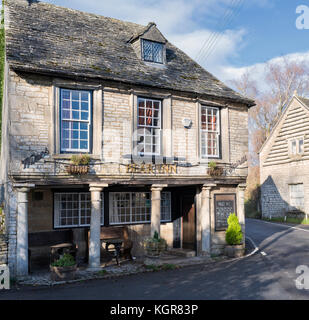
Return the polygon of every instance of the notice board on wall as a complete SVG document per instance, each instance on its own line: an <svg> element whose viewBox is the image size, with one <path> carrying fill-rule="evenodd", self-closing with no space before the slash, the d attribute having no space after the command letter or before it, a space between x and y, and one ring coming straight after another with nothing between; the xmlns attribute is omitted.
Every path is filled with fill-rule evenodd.
<svg viewBox="0 0 309 320"><path fill-rule="evenodd" d="M231 213L233 213L237 214L236 209L236 194L215 194L214 198L215 204L215 230L217 231L221 231L226 230L228 226L227 221L228 218Z"/></svg>

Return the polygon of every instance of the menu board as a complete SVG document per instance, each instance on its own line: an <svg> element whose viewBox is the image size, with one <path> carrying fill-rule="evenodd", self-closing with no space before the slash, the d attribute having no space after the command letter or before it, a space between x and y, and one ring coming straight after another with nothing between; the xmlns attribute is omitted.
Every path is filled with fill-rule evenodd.
<svg viewBox="0 0 309 320"><path fill-rule="evenodd" d="M236 213L236 194L216 194L215 197L215 230L218 231L222 230L226 230L228 226L227 221L228 218L231 213Z"/></svg>

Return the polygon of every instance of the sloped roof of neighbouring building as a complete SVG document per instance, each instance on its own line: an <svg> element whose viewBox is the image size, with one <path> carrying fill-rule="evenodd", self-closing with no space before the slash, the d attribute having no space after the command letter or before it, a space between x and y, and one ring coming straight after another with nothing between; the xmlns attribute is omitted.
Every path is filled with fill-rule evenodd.
<svg viewBox="0 0 309 320"><path fill-rule="evenodd" d="M93 78L119 81L132 84L151 86L217 97L234 100L251 106L255 103L229 88L204 69L180 50L167 41L167 62L165 67L158 68L147 64L137 57L130 41L136 35L143 34L147 27L133 23L82 12L57 6L35 1L31 3L25 0L6 0L6 54L8 63L13 69L44 74L56 74L60 76Z"/></svg>

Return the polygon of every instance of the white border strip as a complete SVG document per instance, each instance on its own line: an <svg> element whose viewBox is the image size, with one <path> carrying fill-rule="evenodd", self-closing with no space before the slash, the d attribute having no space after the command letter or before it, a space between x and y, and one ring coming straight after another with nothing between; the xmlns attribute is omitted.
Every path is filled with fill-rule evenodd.
<svg viewBox="0 0 309 320"><path fill-rule="evenodd" d="M255 242L249 237L247 235L246 237L252 244L255 248L253 251L245 256L244 257L244 258L247 257L254 255L255 253L259 251L259 249Z"/></svg>

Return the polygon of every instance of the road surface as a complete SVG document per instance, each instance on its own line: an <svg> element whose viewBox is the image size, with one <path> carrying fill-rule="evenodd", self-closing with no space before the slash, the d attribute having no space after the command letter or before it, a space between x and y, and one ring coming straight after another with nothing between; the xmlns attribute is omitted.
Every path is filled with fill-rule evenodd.
<svg viewBox="0 0 309 320"><path fill-rule="evenodd" d="M246 235L250 237L260 250L248 257L234 261L223 261L208 265L187 267L182 269L139 274L113 279L95 280L52 287L23 287L18 290L14 289L0 291L0 300L9 299L95 299L136 299L140 300L149 299L156 299L160 300L169 299L247 299L309 299L309 290L300 290L295 287L295 279L300 276L296 272L296 266L305 265L309 267L309 228L297 229L282 225L272 224L257 220L246 219Z"/></svg>

